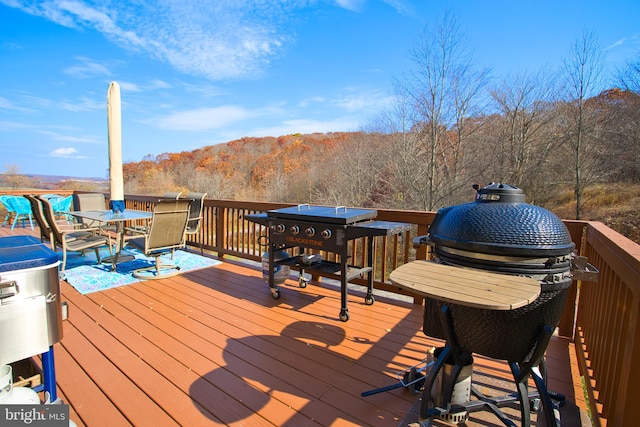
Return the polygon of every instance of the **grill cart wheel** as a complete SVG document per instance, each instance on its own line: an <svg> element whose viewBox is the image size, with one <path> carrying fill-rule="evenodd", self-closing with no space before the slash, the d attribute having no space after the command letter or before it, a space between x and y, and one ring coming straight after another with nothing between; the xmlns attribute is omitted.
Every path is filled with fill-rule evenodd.
<svg viewBox="0 0 640 427"><path fill-rule="evenodd" d="M308 278L307 280L304 276L300 275L300 276L298 279L299 287L302 288L306 288L308 284Z"/></svg>
<svg viewBox="0 0 640 427"><path fill-rule="evenodd" d="M416 394L420 393L424 385L425 379L424 381L425 376L423 374L419 373L415 366L405 373L403 380L406 385L405 388L411 392L412 394Z"/></svg>
<svg viewBox="0 0 640 427"><path fill-rule="evenodd" d="M373 296L371 295L367 295L365 298L365 304L367 305L371 305L373 304L375 300Z"/></svg>

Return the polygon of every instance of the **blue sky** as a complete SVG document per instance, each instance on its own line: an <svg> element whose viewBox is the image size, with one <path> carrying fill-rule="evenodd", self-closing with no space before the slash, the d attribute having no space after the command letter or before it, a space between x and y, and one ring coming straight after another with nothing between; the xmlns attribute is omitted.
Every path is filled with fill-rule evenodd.
<svg viewBox="0 0 640 427"><path fill-rule="evenodd" d="M286 134L359 130L389 104L393 81L415 67L409 53L427 26L437 25L445 9L454 12L478 67L491 67L494 78L544 67L559 67L584 28L595 33L606 57L606 69L611 72L640 56L640 0L473 1L465 0L179 0L150 1L70 0L53 1L0 0L0 115L1 173L16 165L21 173L98 177L108 176L108 155L106 99L109 82L116 81L121 85L124 161L138 161L148 155L186 151L247 136L278 136Z"/></svg>

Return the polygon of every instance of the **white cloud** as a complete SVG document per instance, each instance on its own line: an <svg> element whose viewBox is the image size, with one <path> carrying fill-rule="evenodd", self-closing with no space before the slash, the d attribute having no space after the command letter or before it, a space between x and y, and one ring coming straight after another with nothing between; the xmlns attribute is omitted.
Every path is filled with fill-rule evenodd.
<svg viewBox="0 0 640 427"><path fill-rule="evenodd" d="M17 7L28 13L46 18L60 25L75 28L87 28L99 31L106 37L123 48L168 62L177 69L189 74L206 77L212 80L244 78L261 74L263 66L291 40L291 33L286 24L291 18L291 10L307 7L314 1L296 0L239 0L232 2L192 2L180 0L169 0L162 2L104 2L100 0L67 0L37 3L17 0L13 2L5 1L8 6ZM88 62L68 69L68 73L80 76L108 71L95 63Z"/></svg>
<svg viewBox="0 0 640 427"><path fill-rule="evenodd" d="M265 128L259 128L245 132L248 135L256 137L269 136L278 136L296 133L308 134L317 132L322 133L348 131L354 131L358 129L360 125L360 118L341 117L336 119L322 120L300 119L283 121L281 124L271 127Z"/></svg>
<svg viewBox="0 0 640 427"><path fill-rule="evenodd" d="M71 101L65 100L55 104L57 108L58 107L70 111L75 112L97 110L106 109L106 98L104 102L100 102L95 99L91 99L83 96L80 100L76 101Z"/></svg>
<svg viewBox="0 0 640 427"><path fill-rule="evenodd" d="M409 1L405 0L382 0L386 3L395 9L399 13L405 15L413 15L414 11L413 7Z"/></svg>
<svg viewBox="0 0 640 427"><path fill-rule="evenodd" d="M84 57L79 57L75 58L80 62L78 64L68 67L63 72L77 78L88 78L96 76L102 76L109 75L110 71L103 65L88 58Z"/></svg>
<svg viewBox="0 0 640 427"><path fill-rule="evenodd" d="M351 11L357 12L361 11L363 6L366 2L366 0L336 0L336 3L338 6Z"/></svg>
<svg viewBox="0 0 640 427"><path fill-rule="evenodd" d="M0 131L11 131L28 129L32 129L34 125L30 124L27 124L18 122L6 121L0 121Z"/></svg>
<svg viewBox="0 0 640 427"><path fill-rule="evenodd" d="M409 15L413 14L413 8L409 1L405 0L380 0L393 8L399 13L405 15ZM367 0L335 0L335 2L338 6L351 11L356 12L361 12L366 4Z"/></svg>
<svg viewBox="0 0 640 427"><path fill-rule="evenodd" d="M39 130L38 132L49 137L53 140L73 143L75 144L79 143L84 144L101 144L102 142L98 140L93 136L72 136L51 131L43 130Z"/></svg>
<svg viewBox="0 0 640 427"><path fill-rule="evenodd" d="M202 108L178 112L153 120L154 124L160 128L170 130L197 131L215 129L223 127L238 121L247 119L257 114L241 107L233 106L224 106L222 107Z"/></svg>
<svg viewBox="0 0 640 427"><path fill-rule="evenodd" d="M332 101L332 104L349 112L363 112L377 110L388 106L391 101L391 97L382 91L378 90L369 90L365 88L347 88L343 94Z"/></svg>
<svg viewBox="0 0 640 427"><path fill-rule="evenodd" d="M5 110L10 110L26 112L31 111L27 108L19 107L13 103L8 99L0 96L0 110L4 109Z"/></svg>
<svg viewBox="0 0 640 427"><path fill-rule="evenodd" d="M121 81L117 82L120 87L122 91L133 92L140 92L143 90L140 86L140 85L134 83Z"/></svg>
<svg viewBox="0 0 640 427"><path fill-rule="evenodd" d="M51 152L50 155L53 157L68 158L72 158L79 159L86 158L86 156L84 156L80 155L76 149L72 147L66 147L62 148L59 148Z"/></svg>

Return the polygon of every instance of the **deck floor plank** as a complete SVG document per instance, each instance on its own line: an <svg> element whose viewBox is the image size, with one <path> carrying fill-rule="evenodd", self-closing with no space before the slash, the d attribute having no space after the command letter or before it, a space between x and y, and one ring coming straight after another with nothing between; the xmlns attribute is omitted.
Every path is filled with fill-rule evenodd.
<svg viewBox="0 0 640 427"><path fill-rule="evenodd" d="M108 316L104 309L71 290L63 288L63 294L69 303L69 319L65 326L64 344L71 347L75 344L73 332L77 329L79 333L87 337L92 337L95 351L89 353L80 348L74 348L87 362L78 361L100 387L113 401L122 406L133 405L133 413L127 415L134 425L178 425L177 420L188 420L192 422L199 418L196 414L201 415L199 410L190 410L194 405L178 388L159 373L156 367L148 364L123 344L143 339L138 335L128 334L118 328L118 321ZM158 416L158 422L154 422L154 416ZM130 384L136 385L135 389ZM163 422L159 424L161 417Z"/></svg>
<svg viewBox="0 0 640 427"><path fill-rule="evenodd" d="M151 315L145 319L130 312L118 319L144 338L145 343L131 346L132 350L150 364L164 367L162 374L183 390L188 391L193 399L204 399L199 404L212 408L212 412L227 421L247 417L247 412L261 415L273 425L280 425L294 414L294 410L275 399L269 399L265 404L263 392L257 393L253 386L204 355L221 354L220 349L203 348L203 353L199 353L192 348L196 341L188 329L181 327L177 328L155 310L141 310L143 307L133 307L142 313ZM116 298L105 293L93 296L92 300L101 305L107 311L115 304L121 304L126 297L120 291ZM242 406L226 417L220 415L231 410L236 402L235 398L242 402ZM130 299L124 303L136 303Z"/></svg>

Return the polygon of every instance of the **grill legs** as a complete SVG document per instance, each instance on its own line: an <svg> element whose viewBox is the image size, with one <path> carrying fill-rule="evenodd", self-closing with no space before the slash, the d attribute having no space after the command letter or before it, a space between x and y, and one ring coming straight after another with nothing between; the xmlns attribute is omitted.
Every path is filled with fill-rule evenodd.
<svg viewBox="0 0 640 427"><path fill-rule="evenodd" d="M450 415L465 411L471 412L479 410L490 409L506 426L515 427L514 423L499 408L515 401L519 402L521 417L521 426L526 427L531 426L531 409L537 410L539 405L535 402L541 401L547 427L555 426L560 427L560 419L558 410L552 399L564 402L564 396L548 391L544 376L540 372L541 367L544 373L544 363L543 356L552 334L551 328L546 326L533 353L528 361L514 362L509 362L518 393L499 397L486 397L478 390L472 386L470 391L479 400L472 400L460 405L450 405L457 380L464 366L469 364L472 359L471 354L458 346L450 310L446 304L442 310L443 322L446 326L447 343L440 353L433 367L425 380L420 412L420 426L429 426L433 417ZM439 372L443 378L440 396L432 396ZM529 393L527 385L529 378L533 379L536 386L537 392ZM445 364L454 364L450 375L444 375L441 371Z"/></svg>

